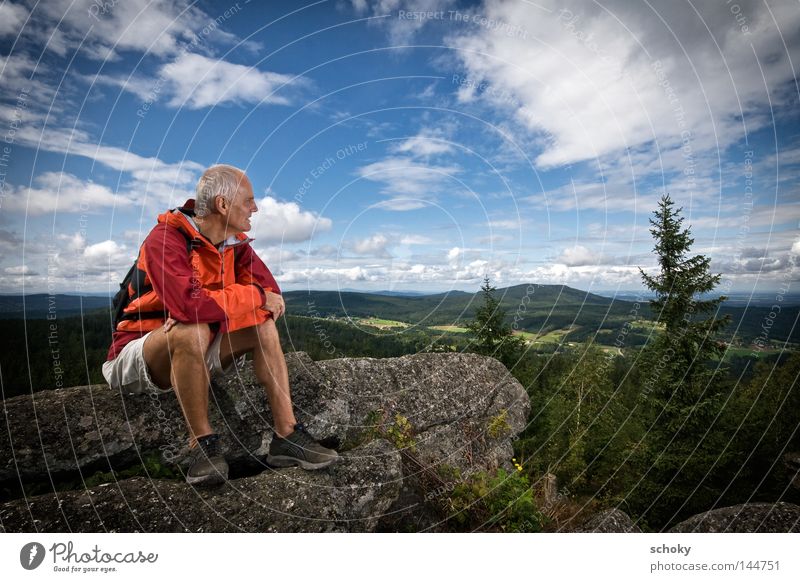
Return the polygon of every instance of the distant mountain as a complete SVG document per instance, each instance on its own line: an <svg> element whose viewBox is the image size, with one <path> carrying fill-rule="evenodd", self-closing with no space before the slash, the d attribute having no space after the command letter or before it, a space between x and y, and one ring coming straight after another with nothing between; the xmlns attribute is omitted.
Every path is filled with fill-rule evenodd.
<svg viewBox="0 0 800 582"><path fill-rule="evenodd" d="M727 307L769 307L778 302L784 306L800 306L800 294L774 292L760 292L742 293L730 292L725 294L727 298L724 304ZM599 290L595 293L604 297L633 301L649 300L655 298L655 294L649 291L621 290ZM709 299L719 297L720 293L715 293L708 296Z"/></svg>
<svg viewBox="0 0 800 582"><path fill-rule="evenodd" d="M58 294L54 295L44 294L32 294L30 295L10 295L0 296L0 318L19 318L24 317L34 319L44 319L50 314L56 317L71 316L103 308L111 308L111 298L107 296L98 296Z"/></svg>
<svg viewBox="0 0 800 582"><path fill-rule="evenodd" d="M369 294L392 296L423 296L428 294L427 292L415 291L411 290L405 291L401 291L381 290L379 291L370 291ZM363 293L361 290L349 288L342 288L341 291L344 292L348 292Z"/></svg>
<svg viewBox="0 0 800 582"><path fill-rule="evenodd" d="M292 291L284 293L288 312L299 315L330 317L378 317L419 325L452 325L462 323L472 318L475 310L482 300L479 293L468 293L461 291L453 291L431 295L403 297L364 293L329 291ZM530 284L498 289L497 296L510 318L516 317L520 329L545 326L559 328L576 323L575 315L581 320L601 321L610 309L618 317L630 312L630 303L614 300L562 285L536 285Z"/></svg>
<svg viewBox="0 0 800 582"><path fill-rule="evenodd" d="M653 319L647 300L637 302L616 297L607 297L562 285L527 284L498 289L496 294L507 314L507 319L517 330L541 334L556 330L567 331L569 341L580 341L587 337L595 337L599 342L611 345L620 336L629 345L642 342L651 332L646 328L625 326L636 319ZM469 293L456 290L432 295L397 295L348 291L291 291L284 293L288 315L343 319L371 317L399 321L418 326L466 325L474 317L475 311L482 302L481 293ZM772 313L773 299L760 305L738 301L726 302L720 309L719 316L730 315L732 321L721 336L746 343L760 337L769 342L787 341L800 344L800 307L781 301L781 311ZM26 296L0 296L0 319L18 318L43 319L51 312L60 317L110 309L110 297L35 294Z"/></svg>

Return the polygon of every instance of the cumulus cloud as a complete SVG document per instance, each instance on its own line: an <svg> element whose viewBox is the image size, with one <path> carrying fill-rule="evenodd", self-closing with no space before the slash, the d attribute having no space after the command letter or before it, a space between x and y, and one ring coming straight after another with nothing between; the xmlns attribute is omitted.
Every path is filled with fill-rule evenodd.
<svg viewBox="0 0 800 582"><path fill-rule="evenodd" d="M48 47L63 55L70 49L80 46L86 56L100 60L117 59L117 52L126 51L146 52L160 56L174 54L184 45L192 41L208 26L218 27L213 18L184 0L127 0L123 2L98 2L94 0L53 0L36 6L41 12L39 25L31 29L30 34L41 39L55 33L56 43L49 43Z"/></svg>
<svg viewBox="0 0 800 582"><path fill-rule="evenodd" d="M366 2L366 0L351 0L351 4L358 13L365 13L371 7L371 14L378 17L385 17L372 21L375 25L385 27L393 44L403 45L411 42L414 38L431 20L424 18L413 18L404 14L425 13L445 10L455 5L455 0L379 0L372 2Z"/></svg>
<svg viewBox="0 0 800 582"><path fill-rule="evenodd" d="M359 255L382 257L390 257L387 247L390 243L389 238L382 234L378 234L367 238L355 240L349 245L353 252Z"/></svg>
<svg viewBox="0 0 800 582"><path fill-rule="evenodd" d="M0 36L15 36L18 34L29 15L29 13L26 7L6 1L0 4Z"/></svg>
<svg viewBox="0 0 800 582"><path fill-rule="evenodd" d="M569 266L573 266L596 265L607 261L604 255L581 245L576 245L573 247L564 249L560 255L556 260Z"/></svg>
<svg viewBox="0 0 800 582"><path fill-rule="evenodd" d="M301 255L296 251L279 246L269 246L269 247L255 249L258 255L267 265L274 274L277 274L276 270L284 263L295 261L301 258Z"/></svg>
<svg viewBox="0 0 800 582"><path fill-rule="evenodd" d="M332 220L320 216L312 212L301 210L298 204L293 202L281 202L272 197L268 196L256 202L259 210L252 218L253 227L249 234L260 242L299 242L311 239L314 234L329 231L332 226Z"/></svg>
<svg viewBox="0 0 800 582"><path fill-rule="evenodd" d="M71 174L56 172L46 172L36 177L32 188L16 187L6 200L4 206L10 212L24 212L29 215L38 215L48 213L95 213L110 208L124 208L131 205L130 200L115 193L105 186L82 180Z"/></svg>
<svg viewBox="0 0 800 582"><path fill-rule="evenodd" d="M463 250L459 247L454 247L448 251L447 257L449 263L456 263L460 259L463 254Z"/></svg>
<svg viewBox="0 0 800 582"><path fill-rule="evenodd" d="M126 149L94 143L86 132L56 128L47 128L43 133L31 126L23 126L17 134L17 142L36 150L42 150L88 158L120 172L129 173L133 180L125 185L126 189L134 194L137 199L154 201L160 205L172 205L175 201L182 202L186 197L191 197L194 186L205 166L187 159L173 164L154 157L144 157Z"/></svg>
<svg viewBox="0 0 800 582"><path fill-rule="evenodd" d="M789 99L786 95L767 93L764 87L779 87L795 77L790 63L800 61L800 12L790 3L766 7L754 2L739 2L752 35L743 34L729 10L701 3L694 7L698 14L672 2L654 5L612 0L601 5L572 0L552 0L534 4L505 0L487 0L480 10L490 21L517 26L524 34L511 34L501 26L476 26L470 32L453 34L450 39L472 81L492 87L476 97L515 116L519 123L542 138L543 148L536 160L540 166L555 166L594 158L661 139L671 146L679 142L685 130L695 151L729 145L743 136L741 115L746 115L749 132L765 122L764 112L771 102ZM774 33L776 21L784 36Z"/></svg>
<svg viewBox="0 0 800 582"><path fill-rule="evenodd" d="M162 67L161 74L166 80L172 97L168 104L174 107L184 106L193 109L215 106L227 102L246 103L289 104L288 99L282 94L275 93L286 85L297 85L301 82L290 75L261 71L256 68L232 63L223 60L206 57L198 54L184 53L174 61Z"/></svg>

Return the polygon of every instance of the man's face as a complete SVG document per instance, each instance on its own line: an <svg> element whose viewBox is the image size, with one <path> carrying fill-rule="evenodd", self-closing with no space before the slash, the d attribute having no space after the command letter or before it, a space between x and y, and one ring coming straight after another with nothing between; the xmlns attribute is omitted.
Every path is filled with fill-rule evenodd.
<svg viewBox="0 0 800 582"><path fill-rule="evenodd" d="M258 211L255 201L251 183L246 177L244 177L237 192L230 205L226 219L226 230L231 233L236 233L249 231L251 227L250 218L253 213Z"/></svg>

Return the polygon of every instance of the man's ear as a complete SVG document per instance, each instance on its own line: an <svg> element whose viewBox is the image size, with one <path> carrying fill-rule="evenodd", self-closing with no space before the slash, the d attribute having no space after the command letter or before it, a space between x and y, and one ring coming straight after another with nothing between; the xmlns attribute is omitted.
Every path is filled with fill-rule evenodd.
<svg viewBox="0 0 800 582"><path fill-rule="evenodd" d="M217 196L215 199L215 207L218 214L226 215L229 208L229 204L227 199L222 196Z"/></svg>

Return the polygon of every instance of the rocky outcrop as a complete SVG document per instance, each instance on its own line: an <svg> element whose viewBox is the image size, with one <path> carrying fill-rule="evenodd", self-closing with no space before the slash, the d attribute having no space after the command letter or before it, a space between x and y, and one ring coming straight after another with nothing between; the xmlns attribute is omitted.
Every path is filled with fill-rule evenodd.
<svg viewBox="0 0 800 582"><path fill-rule="evenodd" d="M137 477L84 490L41 496L0 506L0 523L8 531L69 532L294 532L373 531L377 523L397 498L403 477L400 456L396 449L384 440L376 440L345 454L343 461L325 471L310 473L294 468L277 471L267 469L256 476L233 480L217 488L195 489L181 482Z"/></svg>
<svg viewBox="0 0 800 582"><path fill-rule="evenodd" d="M338 445L344 459L324 474L308 473L294 469L264 472L260 461L271 438L272 421L264 394L248 363L212 390L211 423L222 435L233 471L242 466L245 477L232 480L220 490L199 492L181 482L138 478L82 490L14 500L0 506L0 523L6 531L349 531L433 529L420 486L436 485L439 474L491 470L507 463L512 455L512 438L524 428L531 404L524 389L497 360L472 354L423 354L387 359L345 359L315 362L300 352L287 355L296 415L318 436ZM126 395L113 392L103 385L36 393L33 397L19 397L2 402L5 426L0 428L0 483L48 481L113 468L117 471L155 453L163 463L183 463L187 435L182 416L173 395Z"/></svg>
<svg viewBox="0 0 800 582"><path fill-rule="evenodd" d="M594 515L579 527L571 531L575 533L641 533L641 529L633 523L632 519L625 513L617 508L604 510Z"/></svg>
<svg viewBox="0 0 800 582"><path fill-rule="evenodd" d="M784 466L790 471L791 477L791 485L796 489L800 489L800 453L796 452L790 452L783 455L782 457Z"/></svg>
<svg viewBox="0 0 800 582"><path fill-rule="evenodd" d="M676 533L783 533L800 532L800 506L782 502L776 503L750 503L716 509L693 516L681 522L667 531ZM641 533L639 526L624 512L615 508L600 511L584 518L577 517L577 523L572 524L573 519L557 531L572 533Z"/></svg>
<svg viewBox="0 0 800 582"><path fill-rule="evenodd" d="M750 503L712 510L691 517L673 527L670 531L680 533L781 533L800 532L800 506L782 502L776 503Z"/></svg>

